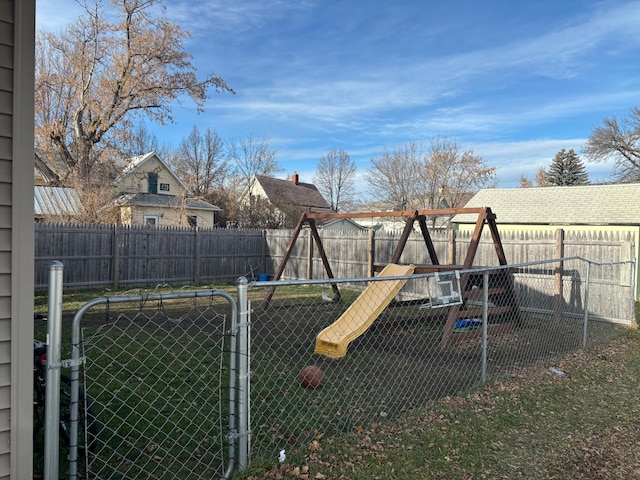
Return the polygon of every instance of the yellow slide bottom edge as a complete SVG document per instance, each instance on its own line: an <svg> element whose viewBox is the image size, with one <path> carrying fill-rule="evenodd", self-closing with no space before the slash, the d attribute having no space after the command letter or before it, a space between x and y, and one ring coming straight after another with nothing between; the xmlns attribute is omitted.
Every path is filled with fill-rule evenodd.
<svg viewBox="0 0 640 480"><path fill-rule="evenodd" d="M315 353L324 355L330 358L336 359L343 358L346 354L347 348L350 343L367 331L367 330L389 304L394 297L405 285L406 280L400 280L378 281L372 282L335 322L320 332L316 339ZM407 265L389 264L380 272L379 276L404 276L413 274L415 265Z"/></svg>

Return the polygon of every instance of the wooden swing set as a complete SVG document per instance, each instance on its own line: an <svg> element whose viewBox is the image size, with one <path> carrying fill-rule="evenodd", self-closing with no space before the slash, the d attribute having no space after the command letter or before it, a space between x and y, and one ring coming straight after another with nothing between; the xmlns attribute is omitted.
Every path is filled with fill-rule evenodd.
<svg viewBox="0 0 640 480"><path fill-rule="evenodd" d="M306 212L302 214L294 230L283 257L274 275L273 280L280 280L291 254L293 248L303 228L308 227L320 255L328 279L335 278L315 222L319 220L352 219L378 217L406 217L403 231L389 263L398 264L410 235L417 222L432 264L415 265L414 274L468 270L479 268L474 262L483 230L486 224L490 232L499 265L508 265L496 223L496 217L489 207L462 208L381 212L340 213L314 213ZM458 265L440 264L427 224L427 218L470 214L478 216L464 262ZM512 278L506 268L491 273L493 281L490 277L488 289L491 299L500 301L490 301L489 316L510 313L516 321L520 317ZM453 337L457 340L478 336L479 331L469 331L453 335L456 323L460 319L482 317L482 308L470 308L464 303L450 306L440 346L445 346ZM463 300L476 296L482 292L482 275L463 272L460 276L460 286ZM262 303L263 308L267 308L275 291L275 285L268 292ZM333 301L341 301L340 291L335 283L331 285L334 293ZM491 326L491 331L504 330L511 326L506 323ZM386 265L374 265L372 274L381 272Z"/></svg>

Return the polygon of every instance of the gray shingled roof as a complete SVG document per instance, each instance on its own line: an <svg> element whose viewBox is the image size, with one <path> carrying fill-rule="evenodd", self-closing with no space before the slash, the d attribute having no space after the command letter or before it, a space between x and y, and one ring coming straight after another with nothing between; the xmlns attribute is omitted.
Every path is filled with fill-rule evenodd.
<svg viewBox="0 0 640 480"><path fill-rule="evenodd" d="M306 208L315 213L327 212L331 212L330 206L321 194L313 184L301 182L296 183L290 180L284 180L266 176L256 175L256 179L260 184L271 202L275 205L297 205Z"/></svg>
<svg viewBox="0 0 640 480"><path fill-rule="evenodd" d="M134 194L126 194L122 195L116 199L116 204L121 206L126 205L157 207L168 207L175 208L181 206L182 198L169 195L163 195L143 193L136 193ZM190 209L196 209L212 211L222 211L219 207L198 199L186 199L186 207Z"/></svg>
<svg viewBox="0 0 640 480"><path fill-rule="evenodd" d="M617 184L613 185L596 185L561 187L492 189L481 189L464 207L489 207L496 215L498 224L539 224L626 225L640 225L640 184ZM467 215L457 215L453 221L459 223L473 222L478 218Z"/></svg>

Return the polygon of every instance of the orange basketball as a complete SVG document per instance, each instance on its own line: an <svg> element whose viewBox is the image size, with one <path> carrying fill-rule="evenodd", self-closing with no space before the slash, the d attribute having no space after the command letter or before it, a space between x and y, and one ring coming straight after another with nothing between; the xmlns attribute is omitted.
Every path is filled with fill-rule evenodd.
<svg viewBox="0 0 640 480"><path fill-rule="evenodd" d="M301 385L306 388L316 388L320 386L324 377L324 373L319 367L311 365L313 366L308 366L303 369L300 375Z"/></svg>

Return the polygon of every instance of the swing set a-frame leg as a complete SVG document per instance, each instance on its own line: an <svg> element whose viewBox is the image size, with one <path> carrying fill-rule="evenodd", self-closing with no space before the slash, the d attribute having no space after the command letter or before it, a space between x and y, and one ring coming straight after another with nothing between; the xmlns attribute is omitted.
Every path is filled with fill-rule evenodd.
<svg viewBox="0 0 640 480"><path fill-rule="evenodd" d="M303 213L300 218L295 228L292 236L287 246L283 257L274 275L273 281L280 280L295 244L304 225L308 225L321 257L323 265L327 274L328 278L333 279L334 277L325 251L323 245L313 218L308 218L307 213ZM266 309L269 305L275 291L276 286L271 286L261 304L261 308ZM332 288L334 292L334 301L340 301L341 298L339 290L336 284L332 284Z"/></svg>
<svg viewBox="0 0 640 480"><path fill-rule="evenodd" d="M462 268L464 270L472 270L475 257L478 249L483 228L486 223L490 231L499 265L507 265L506 257L495 220L496 216L492 213L490 208L485 207L479 216L472 236L469 249ZM454 305L450 307L440 345L441 347L445 347L448 343L455 327L455 323L460 319L462 306L458 305ZM519 320L519 308L517 302L514 283L511 279L505 288L507 303L515 317L516 321ZM460 283L461 293L464 295L470 274L468 273L463 273L460 278Z"/></svg>

